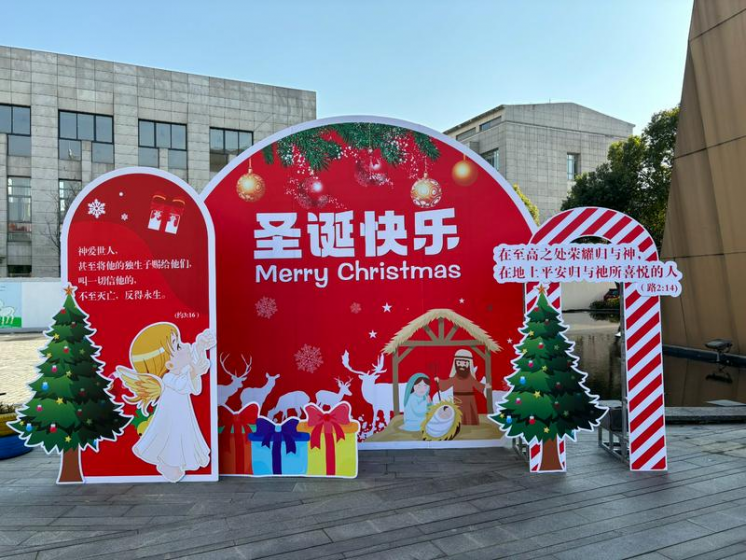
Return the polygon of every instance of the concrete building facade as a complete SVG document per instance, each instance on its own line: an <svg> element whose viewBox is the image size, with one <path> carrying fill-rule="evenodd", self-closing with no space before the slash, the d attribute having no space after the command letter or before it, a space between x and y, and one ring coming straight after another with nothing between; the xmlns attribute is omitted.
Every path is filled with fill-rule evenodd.
<svg viewBox="0 0 746 560"><path fill-rule="evenodd" d="M544 221L559 211L577 175L593 170L606 161L610 143L627 138L633 131L634 125L574 103L548 103L525 105L501 105L445 131L446 134L462 142L481 155L509 181L518 186L540 210L540 220Z"/></svg>
<svg viewBox="0 0 746 560"><path fill-rule="evenodd" d="M156 167L172 172L199 190L231 159L253 143L291 125L316 118L316 92L264 85L60 54L0 46L0 244L0 277L13 276L53 277L59 274L58 238L59 224L67 206L79 189L98 176L116 168L141 165Z"/></svg>

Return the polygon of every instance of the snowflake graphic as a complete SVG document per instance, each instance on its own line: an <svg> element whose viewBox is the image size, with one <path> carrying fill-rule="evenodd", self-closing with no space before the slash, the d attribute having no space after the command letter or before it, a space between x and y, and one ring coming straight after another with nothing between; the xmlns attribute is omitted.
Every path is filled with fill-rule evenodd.
<svg viewBox="0 0 746 560"><path fill-rule="evenodd" d="M299 351L295 353L296 364L299 370L305 371L313 374L323 363L323 360L320 348L305 344Z"/></svg>
<svg viewBox="0 0 746 560"><path fill-rule="evenodd" d="M123 221L127 221L128 219L129 218L127 213L123 213L121 216L121 220Z"/></svg>
<svg viewBox="0 0 746 560"><path fill-rule="evenodd" d="M94 216L97 220L100 216L105 214L105 203L100 202L98 199L94 199L94 201L88 204L88 214Z"/></svg>
<svg viewBox="0 0 746 560"><path fill-rule="evenodd" d="M262 297L255 305L257 314L260 317L270 319L278 310L275 298L266 297Z"/></svg>
<svg viewBox="0 0 746 560"><path fill-rule="evenodd" d="M357 314L361 312L362 308L361 304L357 302L353 302L350 306L350 310L353 314Z"/></svg>

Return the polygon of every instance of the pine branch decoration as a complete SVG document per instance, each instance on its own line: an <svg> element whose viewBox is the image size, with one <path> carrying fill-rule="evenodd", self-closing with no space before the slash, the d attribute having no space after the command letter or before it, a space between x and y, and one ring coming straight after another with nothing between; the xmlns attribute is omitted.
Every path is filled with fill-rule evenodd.
<svg viewBox="0 0 746 560"><path fill-rule="evenodd" d="M404 154L397 140L411 138L423 156L432 161L437 160L441 154L430 136L401 127L378 123L362 123L356 122L329 125L299 132L281 139L276 144L265 147L262 151L265 162L269 165L273 165L276 155L283 167L290 167L293 163L293 155L296 150L305 158L313 171L326 170L332 162L342 156L343 145L340 141L355 150L378 149L386 162L395 167L403 162Z"/></svg>

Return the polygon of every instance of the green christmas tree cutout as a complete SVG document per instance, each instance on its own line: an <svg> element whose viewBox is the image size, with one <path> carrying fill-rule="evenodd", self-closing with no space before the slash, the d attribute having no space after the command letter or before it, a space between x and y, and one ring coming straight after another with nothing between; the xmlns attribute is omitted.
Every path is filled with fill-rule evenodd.
<svg viewBox="0 0 746 560"><path fill-rule="evenodd" d="M39 375L29 386L34 394L19 411L17 420L9 425L18 432L28 447L42 446L47 453L58 452L63 456L58 482L82 482L79 452L89 447L97 450L101 439L113 441L120 435L131 419L121 413L122 405L114 402L108 391L111 381L101 375L103 363L97 360L100 349L90 338L95 332L88 322L88 316L78 307L74 297L74 288L68 286L63 307L54 317L52 326L45 334L49 340L42 352L43 360L37 367Z"/></svg>
<svg viewBox="0 0 746 560"><path fill-rule="evenodd" d="M498 412L488 417L498 424L509 438L521 438L528 444L543 443L542 465L547 464L548 468L541 470L560 470L557 440L566 436L574 440L578 430L593 431L607 410L597 405L598 397L592 394L584 384L587 374L576 368L578 359L572 352L574 345L564 334L568 328L562 321L560 312L548 302L542 287L536 307L526 314L526 320L520 332L525 336L517 346L518 357L513 360L514 373L505 379L511 388L504 401L498 404Z"/></svg>

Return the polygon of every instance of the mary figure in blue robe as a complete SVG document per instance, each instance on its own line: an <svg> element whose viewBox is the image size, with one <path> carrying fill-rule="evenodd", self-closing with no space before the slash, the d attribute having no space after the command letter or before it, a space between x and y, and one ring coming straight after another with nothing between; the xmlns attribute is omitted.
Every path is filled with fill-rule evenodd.
<svg viewBox="0 0 746 560"><path fill-rule="evenodd" d="M409 380L405 389L404 402L404 421L402 429L406 431L419 432L422 428L422 424L426 416L428 408L432 402L430 396L430 379L425 373L415 373Z"/></svg>

